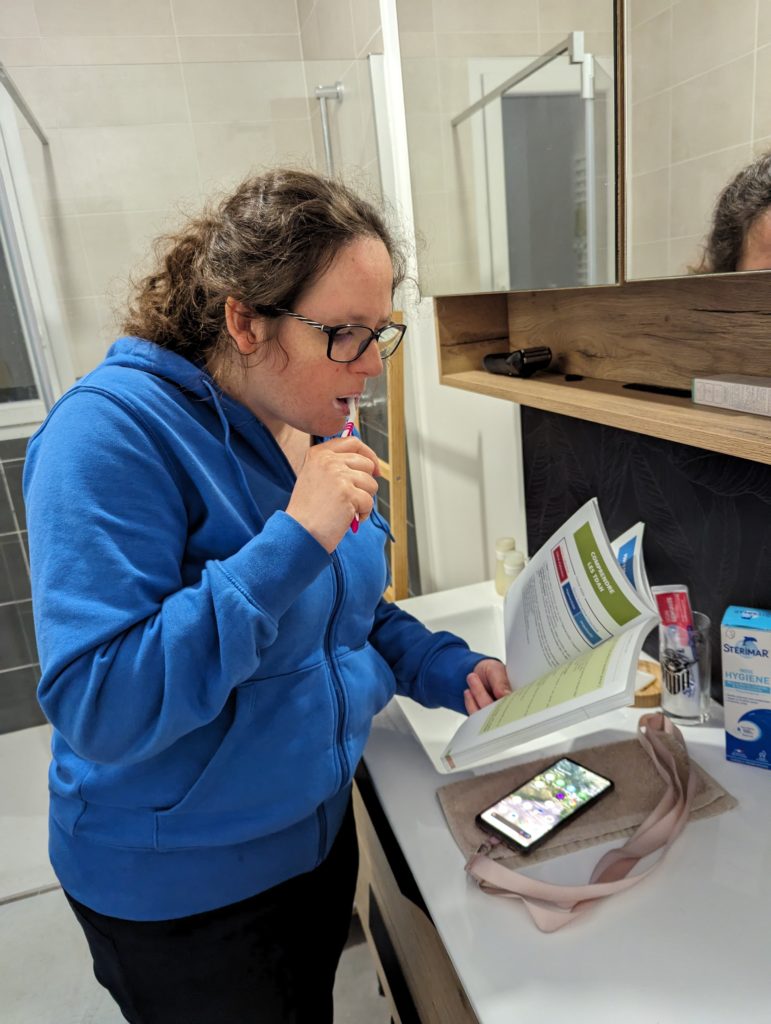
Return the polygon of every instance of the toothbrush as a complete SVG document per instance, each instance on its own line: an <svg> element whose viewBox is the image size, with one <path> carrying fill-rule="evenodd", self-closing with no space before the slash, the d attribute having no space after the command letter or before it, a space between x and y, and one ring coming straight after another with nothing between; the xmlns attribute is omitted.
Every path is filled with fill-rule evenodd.
<svg viewBox="0 0 771 1024"><path fill-rule="evenodd" d="M347 400L349 415L348 419L345 424L340 437L346 438L352 435L354 428L354 419L356 412L356 399L348 396ZM354 513L350 528L353 533L357 533L359 526L360 519L358 513Z"/></svg>

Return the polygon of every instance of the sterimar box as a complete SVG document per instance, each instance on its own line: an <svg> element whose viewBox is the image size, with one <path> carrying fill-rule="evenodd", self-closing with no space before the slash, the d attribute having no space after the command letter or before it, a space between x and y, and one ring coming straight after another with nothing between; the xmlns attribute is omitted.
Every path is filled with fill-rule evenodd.
<svg viewBox="0 0 771 1024"><path fill-rule="evenodd" d="M725 612L721 626L721 643L723 674L723 688L727 760L771 769L771 612L731 605Z"/></svg>

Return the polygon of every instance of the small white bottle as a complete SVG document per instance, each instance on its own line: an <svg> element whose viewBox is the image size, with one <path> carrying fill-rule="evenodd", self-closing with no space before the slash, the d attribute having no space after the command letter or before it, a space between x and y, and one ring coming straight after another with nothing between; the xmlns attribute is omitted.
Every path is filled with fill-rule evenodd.
<svg viewBox="0 0 771 1024"><path fill-rule="evenodd" d="M504 558L506 554L515 551L516 547L516 543L513 537L506 536L497 539L495 545L496 564L495 569L495 588L498 594L502 596L505 592L507 588L506 577L504 571Z"/></svg>
<svg viewBox="0 0 771 1024"><path fill-rule="evenodd" d="M525 564L525 557L522 552L515 550L507 551L504 557L503 564L505 583L505 593L524 568Z"/></svg>

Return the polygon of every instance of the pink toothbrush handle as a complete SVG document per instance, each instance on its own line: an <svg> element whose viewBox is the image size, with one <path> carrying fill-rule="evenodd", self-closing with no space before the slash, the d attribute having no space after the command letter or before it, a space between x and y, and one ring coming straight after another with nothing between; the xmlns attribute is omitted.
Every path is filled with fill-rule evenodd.
<svg viewBox="0 0 771 1024"><path fill-rule="evenodd" d="M350 436L354 429L354 424L352 420L348 420L345 425L341 434L341 437L345 438ZM355 513L350 525L351 530L354 534L358 532L359 524L360 521L358 513Z"/></svg>

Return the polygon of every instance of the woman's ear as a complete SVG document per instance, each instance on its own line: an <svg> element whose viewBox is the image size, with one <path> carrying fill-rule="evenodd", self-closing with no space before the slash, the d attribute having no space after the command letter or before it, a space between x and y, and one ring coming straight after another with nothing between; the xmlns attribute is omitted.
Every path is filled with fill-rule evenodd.
<svg viewBox="0 0 771 1024"><path fill-rule="evenodd" d="M242 355L252 355L263 339L262 318L258 317L245 305L232 297L228 297L225 304L225 314L227 330Z"/></svg>

